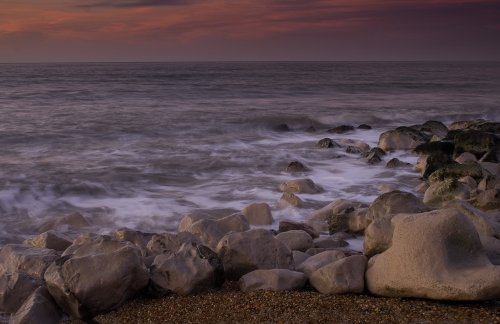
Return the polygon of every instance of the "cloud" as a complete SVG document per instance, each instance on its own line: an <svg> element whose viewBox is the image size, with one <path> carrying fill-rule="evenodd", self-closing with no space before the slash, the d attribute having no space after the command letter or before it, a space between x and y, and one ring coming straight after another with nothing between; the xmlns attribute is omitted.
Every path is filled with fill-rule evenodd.
<svg viewBox="0 0 500 324"><path fill-rule="evenodd" d="M178 6L189 5L199 1L200 0L124 0L106 0L108 1L93 2L95 3L77 5L79 6L77 7L86 8L106 7L115 8L143 7L162 6Z"/></svg>

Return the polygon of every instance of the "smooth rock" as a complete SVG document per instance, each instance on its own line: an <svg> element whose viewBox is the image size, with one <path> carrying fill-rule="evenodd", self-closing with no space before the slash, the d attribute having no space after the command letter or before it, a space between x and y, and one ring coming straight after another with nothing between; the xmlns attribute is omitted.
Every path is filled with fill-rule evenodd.
<svg viewBox="0 0 500 324"><path fill-rule="evenodd" d="M278 208L282 208L281 209L289 207L302 208L304 204L304 203L298 196L293 193L289 192L284 192L277 204Z"/></svg>
<svg viewBox="0 0 500 324"><path fill-rule="evenodd" d="M312 274L314 272L320 268L326 265L346 257L343 252L334 250L329 251L325 251L311 256L303 262L298 266L297 265L296 270L302 272L309 278Z"/></svg>
<svg viewBox="0 0 500 324"><path fill-rule="evenodd" d="M455 158L455 160L457 163L464 164L472 162L476 162L478 161L475 155L469 152L464 152L459 155L459 156Z"/></svg>
<svg viewBox="0 0 500 324"><path fill-rule="evenodd" d="M86 228L88 228L91 224L83 215L77 212L73 212L75 213L70 213L50 220L43 223L39 226L39 232L46 232L50 230L61 230L59 231L78 230L76 231Z"/></svg>
<svg viewBox="0 0 500 324"><path fill-rule="evenodd" d="M227 234L219 243L217 247L217 252L223 263L225 272L228 278L239 278L243 275L254 270L261 269L293 269L293 263L292 252L287 246L275 238L269 231L262 229L254 229L244 232L239 232Z"/></svg>
<svg viewBox="0 0 500 324"><path fill-rule="evenodd" d="M249 224L254 225L268 225L272 224L274 220L272 215L270 206L266 203L252 203L244 208L241 212L245 217Z"/></svg>
<svg viewBox="0 0 500 324"><path fill-rule="evenodd" d="M328 264L320 268L312 273L309 279L310 284L318 291L324 294L336 294L353 293L358 294L363 293L365 286L365 282L364 277L367 264L367 258L362 255L356 255L354 256L350 256Z"/></svg>
<svg viewBox="0 0 500 324"><path fill-rule="evenodd" d="M52 230L48 230L50 231L45 232L25 241L24 244L30 245L34 247L52 249L56 251L64 251L67 247L71 245L72 243L71 239L63 234L57 232Z"/></svg>
<svg viewBox="0 0 500 324"><path fill-rule="evenodd" d="M387 162L386 167L389 168L398 168L411 167L411 164L402 161L397 158L394 158Z"/></svg>
<svg viewBox="0 0 500 324"><path fill-rule="evenodd" d="M448 131L448 128L441 122L432 120L428 120L430 121L426 121L420 128L420 131L424 132L428 132L441 138L443 138L447 135Z"/></svg>
<svg viewBox="0 0 500 324"><path fill-rule="evenodd" d="M278 234L275 238L283 243L291 250L297 250L303 252L310 248L314 246L312 237L306 231L302 230L293 230L284 232Z"/></svg>
<svg viewBox="0 0 500 324"><path fill-rule="evenodd" d="M304 223L297 222L289 220L282 220L281 222L280 220L278 232L280 232L280 233L289 231L294 230L302 230L308 233L312 238L316 238L319 237L319 233L313 228L309 225Z"/></svg>
<svg viewBox="0 0 500 324"><path fill-rule="evenodd" d="M470 190L468 186L462 183L455 179L445 179L447 180L432 183L426 191L424 195L423 202L426 206L434 208L438 208L443 207L449 202L455 200L468 200L470 197Z"/></svg>
<svg viewBox="0 0 500 324"><path fill-rule="evenodd" d="M184 243L201 245L202 243L200 239L192 233L188 232L180 232L175 234L169 233L160 234L154 235L151 239L147 244L147 255L151 256L155 256L161 254L172 254L179 250L179 249Z"/></svg>
<svg viewBox="0 0 500 324"><path fill-rule="evenodd" d="M15 314L10 317L9 324L21 324L42 323L40 324L59 323L61 320L61 314L57 305L45 287L40 287L31 294Z"/></svg>
<svg viewBox="0 0 500 324"><path fill-rule="evenodd" d="M486 211L490 211L494 210L496 211L500 211L500 189L490 189L479 193L475 198L471 200L471 204L481 210Z"/></svg>
<svg viewBox="0 0 500 324"><path fill-rule="evenodd" d="M152 234L148 234L138 231L126 228L122 228L112 233L112 237L117 240L122 241L127 241L132 243L140 249L142 256L146 256L148 253L147 245L153 236Z"/></svg>
<svg viewBox="0 0 500 324"><path fill-rule="evenodd" d="M300 193L313 194L321 192L322 188L317 185L310 179L306 178L307 179L302 179L290 180L283 183L279 186L280 191L285 192Z"/></svg>
<svg viewBox="0 0 500 324"><path fill-rule="evenodd" d="M349 147L353 147L357 149L361 152L367 152L370 150L370 146L366 143L362 141L354 139L344 138L342 139L340 139L339 142L340 144Z"/></svg>
<svg viewBox="0 0 500 324"><path fill-rule="evenodd" d="M343 125L339 126L329 129L328 132L332 133L341 134L349 132L354 130L354 127L350 125Z"/></svg>
<svg viewBox="0 0 500 324"><path fill-rule="evenodd" d="M21 271L13 272L0 272L0 313L13 313L17 311L28 297L37 289L43 286L43 280L41 279L35 278Z"/></svg>
<svg viewBox="0 0 500 324"><path fill-rule="evenodd" d="M320 140L319 140L317 144L318 147L321 148L331 148L340 147L340 145L333 140L329 138L324 138Z"/></svg>
<svg viewBox="0 0 500 324"><path fill-rule="evenodd" d="M306 277L303 273L284 269L271 269L269 270L256 270L246 274L240 278L239 283L240 289L244 292L259 290L283 291L290 290L297 290L303 288L307 281Z"/></svg>
<svg viewBox="0 0 500 324"><path fill-rule="evenodd" d="M287 172L295 173L296 172L304 172L308 171L308 168L303 164L299 161L293 161L289 163L286 169Z"/></svg>
<svg viewBox="0 0 500 324"><path fill-rule="evenodd" d="M428 141L425 136L418 131L412 128L408 127L398 127L398 128L391 130L385 132L380 135L379 139L378 146L385 151L398 150L408 150L415 149L419 145Z"/></svg>
<svg viewBox="0 0 500 324"><path fill-rule="evenodd" d="M340 231L351 231L356 232L360 230L360 227L364 229L362 217L356 212L360 209L364 207L364 204L343 199L339 199L312 213L307 219L307 223L318 231L328 231L332 233Z"/></svg>
<svg viewBox="0 0 500 324"><path fill-rule="evenodd" d="M56 251L51 249L37 248L31 246L20 244L9 244L2 247L0 251L0 272L14 273L17 272L23 272L34 278L43 278L44 274L46 270L52 262L57 260L60 256Z"/></svg>
<svg viewBox="0 0 500 324"><path fill-rule="evenodd" d="M476 229L466 216L454 209L443 209L417 214L400 214L392 219L394 230L391 247L382 253L370 259L366 275L366 282L369 290L372 294L393 297L407 297L426 298L442 300L458 300L465 301L495 299L500 297L500 267L492 265L485 252Z"/></svg>
<svg viewBox="0 0 500 324"><path fill-rule="evenodd" d="M321 236L321 237L314 239L313 244L314 242L314 247L319 248L336 248L345 247L349 245L346 241L343 240L336 237L326 236Z"/></svg>
<svg viewBox="0 0 500 324"><path fill-rule="evenodd" d="M294 268L297 269L297 267L301 265L307 259L312 256L308 254L307 253L295 250L293 251L292 252L293 260L294 264Z"/></svg>

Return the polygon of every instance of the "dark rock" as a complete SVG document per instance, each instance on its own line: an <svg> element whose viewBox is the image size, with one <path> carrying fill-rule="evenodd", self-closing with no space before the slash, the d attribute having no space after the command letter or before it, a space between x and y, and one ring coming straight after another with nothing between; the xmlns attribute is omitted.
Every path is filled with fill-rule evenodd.
<svg viewBox="0 0 500 324"><path fill-rule="evenodd" d="M416 148L420 144L428 142L429 138L425 135L419 131L415 129L410 127L406 127L402 126L395 129L391 130L385 132L380 135L379 140L378 147L379 147L386 151L395 150L408 150Z"/></svg>
<svg viewBox="0 0 500 324"><path fill-rule="evenodd" d="M354 146L348 146L346 149L346 153L355 154L361 154L362 152L363 151L359 148Z"/></svg>
<svg viewBox="0 0 500 324"><path fill-rule="evenodd" d="M380 163L383 160L377 152L372 152L368 154L367 159L368 164L372 164L371 165Z"/></svg>
<svg viewBox="0 0 500 324"><path fill-rule="evenodd" d="M437 181L441 181L452 178L459 179L468 175L478 181L483 177L483 172L481 166L477 163L472 162L465 164L449 164L435 171L428 177L431 182Z"/></svg>
<svg viewBox="0 0 500 324"><path fill-rule="evenodd" d="M412 165L409 163L407 163L400 160L396 158L394 158L387 162L386 167L389 168L396 168L405 167L409 167Z"/></svg>
<svg viewBox="0 0 500 324"><path fill-rule="evenodd" d="M308 168L304 166L301 162L297 161L294 161L290 162L286 169L287 172L304 172L308 171Z"/></svg>
<svg viewBox="0 0 500 324"><path fill-rule="evenodd" d="M154 235L151 239L147 244L147 255L154 256L161 254L172 254L176 252L182 245L186 243L191 244L201 244L201 240L196 236L189 232L180 232L175 234L169 233Z"/></svg>
<svg viewBox="0 0 500 324"><path fill-rule="evenodd" d="M451 156L453 154L455 146L453 142L440 141L436 141L434 142L424 143L417 146L414 150L417 154L422 155L430 155L438 153L446 154Z"/></svg>
<svg viewBox="0 0 500 324"><path fill-rule="evenodd" d="M349 222L352 214L356 209L353 207L349 207L338 212L334 214L329 214L326 219L328 226L330 234L341 232L349 231Z"/></svg>
<svg viewBox="0 0 500 324"><path fill-rule="evenodd" d="M329 133L333 133L340 134L346 133L354 130L354 127L350 125L341 125L328 130Z"/></svg>
<svg viewBox="0 0 500 324"><path fill-rule="evenodd" d="M453 165L458 164L451 157L450 155L438 152L431 154L426 158L425 165L423 173L423 178L426 179L434 172L448 165Z"/></svg>
<svg viewBox="0 0 500 324"><path fill-rule="evenodd" d="M278 125L277 124L274 128L274 131L281 132L287 132L291 131L291 130L287 124L283 123Z"/></svg>
<svg viewBox="0 0 500 324"><path fill-rule="evenodd" d="M28 298L14 315L10 319L9 324L49 323L59 323L61 319L61 313L57 305L45 287L40 287Z"/></svg>
<svg viewBox="0 0 500 324"><path fill-rule="evenodd" d="M329 138L324 138L319 141L318 140L317 146L321 148L331 148L340 147L340 145L331 139Z"/></svg>
<svg viewBox="0 0 500 324"><path fill-rule="evenodd" d="M280 233L292 230L302 230L308 233L311 237L315 238L319 237L319 233L316 231L310 226L304 223L301 223L288 220L281 220L279 224L279 228L278 230Z"/></svg>
<svg viewBox="0 0 500 324"><path fill-rule="evenodd" d="M366 156L367 158L370 154L375 153L381 157L386 155L388 153L382 149L378 147L373 147L367 152L363 153L363 155L362 156L366 158Z"/></svg>
<svg viewBox="0 0 500 324"><path fill-rule="evenodd" d="M479 131L492 133L499 134L500 134L500 122L485 122L472 126L471 128Z"/></svg>
<svg viewBox="0 0 500 324"><path fill-rule="evenodd" d="M469 152L475 155L478 160L490 162L497 162L497 155L500 150L500 138L493 134L472 130L457 133L454 138L455 144L454 157L458 157L462 152Z"/></svg>
<svg viewBox="0 0 500 324"><path fill-rule="evenodd" d="M420 127L420 131L426 133L430 133L431 136L434 135L438 136L440 138L445 138L448 132L448 128L442 123L438 121L435 121L431 120L426 122Z"/></svg>
<svg viewBox="0 0 500 324"><path fill-rule="evenodd" d="M362 124L358 126L358 129L369 130L373 128L369 125L365 124Z"/></svg>
<svg viewBox="0 0 500 324"><path fill-rule="evenodd" d="M323 236L318 238L314 239L313 243L315 248L339 248L348 246L349 244L345 241L341 239L335 237L327 236Z"/></svg>

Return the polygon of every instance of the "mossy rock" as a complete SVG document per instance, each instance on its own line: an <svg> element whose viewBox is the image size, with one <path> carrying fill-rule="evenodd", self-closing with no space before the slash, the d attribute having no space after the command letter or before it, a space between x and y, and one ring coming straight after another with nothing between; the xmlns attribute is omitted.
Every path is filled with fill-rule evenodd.
<svg viewBox="0 0 500 324"><path fill-rule="evenodd" d="M432 155L427 156L425 169L423 174L423 178L426 179L434 172L448 165L452 165L457 164L451 157L451 156L444 153L439 152L431 154Z"/></svg>
<svg viewBox="0 0 500 324"><path fill-rule="evenodd" d="M437 170L430 174L429 179L431 182L442 181L448 179L458 179L467 176L473 177L476 181L480 180L483 176L483 172L481 167L478 163L474 163L462 164L449 164Z"/></svg>
<svg viewBox="0 0 500 324"><path fill-rule="evenodd" d="M422 155L429 155L437 153L442 153L448 155L452 155L454 151L455 145L453 142L439 141L434 141L436 142L431 142L422 144L416 147L414 150L417 154Z"/></svg>
<svg viewBox="0 0 500 324"><path fill-rule="evenodd" d="M350 125L341 125L328 130L328 132L332 133L341 134L346 133L352 131L354 131L354 127Z"/></svg>
<svg viewBox="0 0 500 324"><path fill-rule="evenodd" d="M454 151L454 158L465 152L469 152L475 155L478 160L481 159L488 162L498 162L497 155L500 150L500 138L494 134L473 130L468 130L456 134L454 137L455 146Z"/></svg>
<svg viewBox="0 0 500 324"><path fill-rule="evenodd" d="M336 142L333 140L329 138L324 138L320 140L319 140L317 144L318 147L323 148L331 148L340 147L340 145Z"/></svg>

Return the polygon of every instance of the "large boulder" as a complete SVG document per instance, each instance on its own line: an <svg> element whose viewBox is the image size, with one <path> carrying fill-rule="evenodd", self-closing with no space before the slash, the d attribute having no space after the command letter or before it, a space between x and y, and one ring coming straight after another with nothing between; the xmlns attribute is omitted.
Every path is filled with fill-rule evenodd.
<svg viewBox="0 0 500 324"><path fill-rule="evenodd" d="M454 156L457 157L464 152L468 152L474 154L478 160L493 162L498 162L498 156L500 148L500 138L494 134L473 130L469 130L467 131L459 132L453 138L455 143Z"/></svg>
<svg viewBox="0 0 500 324"><path fill-rule="evenodd" d="M303 179L290 180L283 183L279 186L280 191L285 192L299 193L314 194L321 192L322 188L315 184L311 179L307 178Z"/></svg>
<svg viewBox="0 0 500 324"><path fill-rule="evenodd" d="M309 278L315 271L324 266L331 263L346 257L342 251L330 250L332 251L326 251L313 255L306 259L306 260L296 267L296 270L302 272Z"/></svg>
<svg viewBox="0 0 500 324"><path fill-rule="evenodd" d="M445 180L432 183L426 191L424 195L423 202L426 206L433 208L439 208L444 206L451 201L456 200L468 200L470 197L470 190L467 185L464 184L455 179L447 179Z"/></svg>
<svg viewBox="0 0 500 324"><path fill-rule="evenodd" d="M175 253L157 255L151 267L151 281L155 287L155 291L160 295L166 294L170 292L181 295L187 295L195 292L199 292L209 288L220 286L224 280L222 263L215 252L202 245L183 243Z"/></svg>
<svg viewBox="0 0 500 324"><path fill-rule="evenodd" d="M392 130L387 131L381 134L379 138L378 146L385 151L398 150L410 150L415 148L419 145L427 142L427 138L423 134L417 130L413 128L403 126Z"/></svg>
<svg viewBox="0 0 500 324"><path fill-rule="evenodd" d="M188 214L182 217L179 223L177 230L178 232L182 232L187 231L188 228L195 222L202 219L210 219L217 220L236 213L238 212L238 210L229 208L212 208L210 209L197 209L192 211Z"/></svg>
<svg viewBox="0 0 500 324"><path fill-rule="evenodd" d="M312 237L306 231L302 230L293 230L285 232L279 233L275 238L285 244L292 251L296 250L304 252L308 249L314 246Z"/></svg>
<svg viewBox="0 0 500 324"><path fill-rule="evenodd" d="M127 241L132 243L139 248L143 256L146 256L148 252L147 247L148 242L150 241L154 234L145 233L138 231L126 228L122 228L112 233L112 237L117 240L122 241Z"/></svg>
<svg viewBox="0 0 500 324"><path fill-rule="evenodd" d="M151 256L155 256L161 254L172 254L178 251L181 246L186 243L193 244L202 244L201 240L196 236L189 232L182 232L178 233L167 233L154 235L151 239L147 244L147 255Z"/></svg>
<svg viewBox="0 0 500 324"><path fill-rule="evenodd" d="M245 232L228 233L220 242L217 247L217 251L223 263L225 272L228 278L239 278L243 275L254 270L261 269L293 269L293 259L291 250L283 243L275 238L269 231L262 229L253 229Z"/></svg>
<svg viewBox="0 0 500 324"><path fill-rule="evenodd" d="M439 138L445 138L448 132L448 128L442 122L431 120L430 120L425 122L425 123L421 125L420 130L422 132L437 136Z"/></svg>
<svg viewBox="0 0 500 324"><path fill-rule="evenodd" d="M418 160L416 169L421 173L424 179L427 179L430 175L436 171L449 165L457 164L451 157L450 155L438 152L437 153L433 153L427 156L423 156Z"/></svg>
<svg viewBox="0 0 500 324"><path fill-rule="evenodd" d="M363 293L365 286L365 282L364 278L367 262L367 258L362 255L353 255L328 264L313 272L309 278L309 282L315 289L324 294Z"/></svg>
<svg viewBox="0 0 500 324"><path fill-rule="evenodd" d="M239 283L240 289L244 292L258 290L285 291L286 290L297 290L303 288L307 281L306 277L303 273L285 269L270 269L268 270L256 270L246 274L240 278Z"/></svg>
<svg viewBox="0 0 500 324"><path fill-rule="evenodd" d="M302 230L308 233L312 238L316 238L319 237L319 233L314 228L307 224L301 222L297 222L290 220L283 220L279 222L278 232L280 233L295 230Z"/></svg>
<svg viewBox="0 0 500 324"><path fill-rule="evenodd" d="M61 319L61 313L57 305L45 287L40 287L31 294L15 314L10 317L9 324L19 324L42 323L59 323Z"/></svg>
<svg viewBox="0 0 500 324"><path fill-rule="evenodd" d="M429 182L441 181L452 178L457 179L467 176L473 177L478 182L483 176L483 171L480 165L477 163L457 164L455 163L446 165L433 172L429 176Z"/></svg>
<svg viewBox="0 0 500 324"><path fill-rule="evenodd" d="M455 209L445 209L417 214L401 214L392 219L394 230L391 247L384 252L371 258L366 273L366 281L369 291L376 295L395 297L412 297L445 300L483 300L500 298L500 267L492 265L484 250L477 232L474 226L465 215Z"/></svg>
<svg viewBox="0 0 500 324"><path fill-rule="evenodd" d="M45 273L44 278L50 293L58 304L66 313L75 318L90 319L97 315L111 310L118 307L148 285L149 277L148 271L142 260L141 253L137 247L130 242L113 240L106 236L97 236L84 241L80 244L73 244L63 253L63 258L51 264Z"/></svg>
<svg viewBox="0 0 500 324"><path fill-rule="evenodd" d="M42 248L51 249L58 251L63 251L72 244L72 240L67 236L61 233L51 230L50 230L33 237L25 241L24 244L30 245L34 247Z"/></svg>
<svg viewBox="0 0 500 324"><path fill-rule="evenodd" d="M283 194L277 203L277 207L282 209L290 207L302 208L304 206L304 202L296 195L294 193L288 192L284 192Z"/></svg>
<svg viewBox="0 0 500 324"><path fill-rule="evenodd" d="M445 141L437 141L433 142L430 142L421 144L414 149L414 152L420 155L421 156L428 156L434 154L444 154L450 156L453 154L454 150L454 144L453 142Z"/></svg>
<svg viewBox="0 0 500 324"><path fill-rule="evenodd" d="M364 221L359 219L359 213L356 212L365 206L364 204L343 199L339 199L312 213L307 219L307 223L318 231L328 231L332 233L343 231L349 231L358 232L360 228L364 229L364 224L359 224L360 220L362 222Z"/></svg>
<svg viewBox="0 0 500 324"><path fill-rule="evenodd" d="M16 272L4 272L0 273L0 313L15 313L23 303L35 290L44 285L43 280L41 279L35 278L23 272L20 271Z"/></svg>
<svg viewBox="0 0 500 324"><path fill-rule="evenodd" d="M254 203L245 207L241 212L245 217L249 224L254 225L269 225L273 223L273 218L270 207L267 203Z"/></svg>

